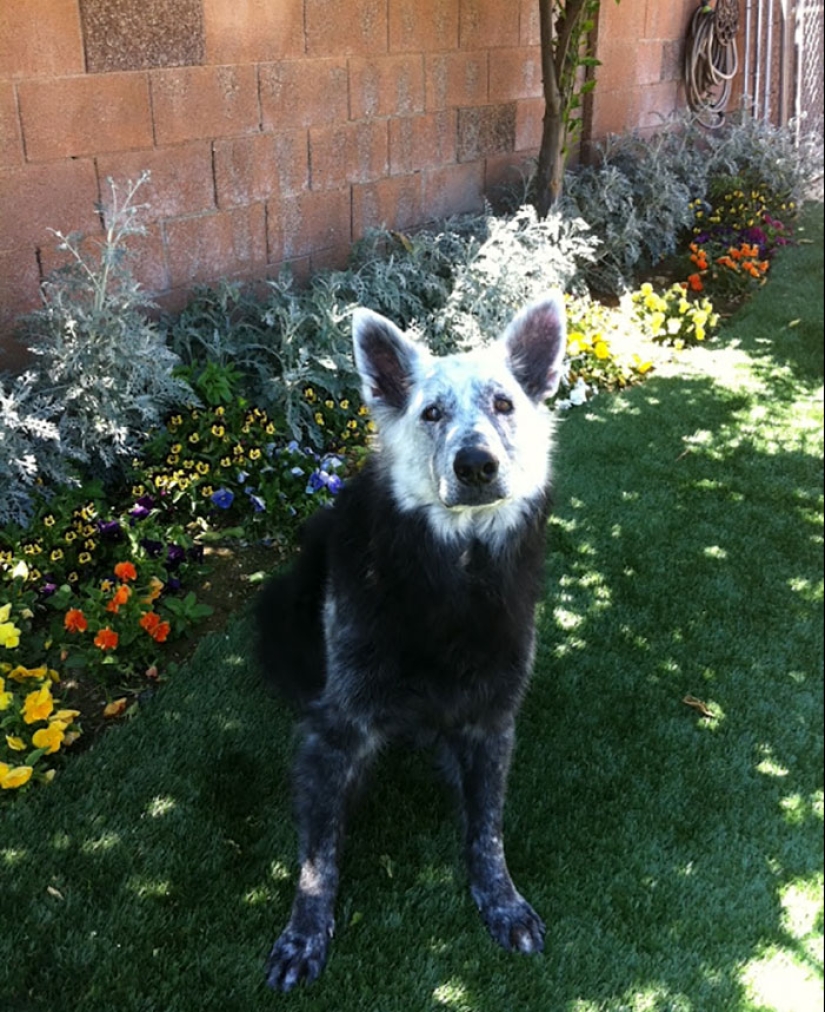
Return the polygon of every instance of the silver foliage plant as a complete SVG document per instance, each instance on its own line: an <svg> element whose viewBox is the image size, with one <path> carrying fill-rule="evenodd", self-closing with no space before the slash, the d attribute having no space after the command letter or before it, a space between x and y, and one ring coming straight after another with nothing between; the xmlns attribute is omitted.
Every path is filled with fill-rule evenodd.
<svg viewBox="0 0 825 1012"><path fill-rule="evenodd" d="M37 360L34 370L38 392L60 407L58 424L61 453L97 473L116 468L121 459L135 452L145 434L174 406L193 399L191 388L171 374L179 358L167 347L165 336L145 313L151 305L128 266L126 239L146 233L139 216L146 206L136 203L136 193L149 177L145 172L135 181L129 181L123 190L110 178L110 200L99 209L105 227L102 239L56 233L60 250L66 253L69 261L42 284L43 306L22 320L22 335Z"/></svg>
<svg viewBox="0 0 825 1012"><path fill-rule="evenodd" d="M31 518L34 507L34 492L44 482L67 484L73 480L68 460L61 451L62 438L59 421L59 408L52 398L38 391L37 375L29 370L13 378L0 378L0 487L3 491L0 497L0 526L11 523L25 527Z"/></svg>

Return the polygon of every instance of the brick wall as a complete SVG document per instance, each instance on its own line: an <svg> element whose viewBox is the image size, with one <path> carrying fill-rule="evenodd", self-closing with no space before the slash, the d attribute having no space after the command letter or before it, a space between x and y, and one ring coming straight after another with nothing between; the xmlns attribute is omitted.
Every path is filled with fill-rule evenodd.
<svg viewBox="0 0 825 1012"><path fill-rule="evenodd" d="M14 316L37 305L40 279L58 262L49 228L100 234L95 204L108 193L107 177L123 182L149 168L152 180L140 193L151 204L146 238L135 240L137 276L170 308L182 304L193 284L229 277L256 278L276 274L283 262L293 263L298 276L345 261L351 242L381 223L404 229L482 206L484 194L500 182L519 179L517 170L539 145L543 112L537 0L0 0L0 345L9 351L0 366L13 367L19 354L9 336ZM648 122L652 108L667 110L679 97L670 69L694 0L604 0L599 33L600 78L588 125L590 136Z"/></svg>
<svg viewBox="0 0 825 1012"><path fill-rule="evenodd" d="M651 132L661 128L663 120L686 107L682 70L685 34L698 0L623 0L618 4L610 0L602 0L597 32L596 56L601 62L595 73L597 84L586 110L585 139L600 139L609 134L635 129Z"/></svg>

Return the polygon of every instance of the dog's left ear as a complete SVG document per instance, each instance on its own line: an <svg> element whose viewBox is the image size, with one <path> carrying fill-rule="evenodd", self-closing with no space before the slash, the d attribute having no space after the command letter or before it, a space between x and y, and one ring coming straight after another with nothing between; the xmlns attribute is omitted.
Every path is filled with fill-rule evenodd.
<svg viewBox="0 0 825 1012"><path fill-rule="evenodd" d="M400 412L405 408L421 351L395 324L376 312L363 308L357 308L353 314L353 340L355 364L361 376L365 402L372 407L386 407Z"/></svg>
<svg viewBox="0 0 825 1012"><path fill-rule="evenodd" d="M529 397L536 402L550 397L557 391L561 377L561 369L566 350L566 327L563 295L559 292L552 292L545 297L529 305L512 320L501 339L507 350L510 369Z"/></svg>

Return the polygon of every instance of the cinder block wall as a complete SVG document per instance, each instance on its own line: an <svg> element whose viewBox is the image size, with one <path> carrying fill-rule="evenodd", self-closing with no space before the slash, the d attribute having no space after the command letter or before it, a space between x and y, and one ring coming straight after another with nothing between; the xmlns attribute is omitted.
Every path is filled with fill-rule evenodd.
<svg viewBox="0 0 825 1012"><path fill-rule="evenodd" d="M39 281L56 260L50 228L100 233L95 204L107 194L107 176L121 182L149 168L152 180L140 193L150 204L148 235L138 245L137 275L149 290L181 303L192 284L228 277L254 278L276 273L283 262L292 262L299 274L344 261L352 241L382 222L401 229L481 206L484 193L538 148L542 111L537 4L529 0L167 0L1 0L0 29L0 298L5 337L14 315L37 304Z"/></svg>
<svg viewBox="0 0 825 1012"><path fill-rule="evenodd" d="M597 29L596 56L602 62L595 72L597 84L588 104L584 140L598 140L611 133L617 134L634 129L644 134L660 130L667 118L686 107L682 67L685 36L698 0L602 0Z"/></svg>
<svg viewBox="0 0 825 1012"><path fill-rule="evenodd" d="M182 304L193 285L226 277L257 278L274 275L288 261L300 278L321 267L343 264L352 242L378 224L406 230L453 213L481 208L484 196L498 183L518 179L518 168L538 149L543 112L537 0L0 0L0 351L0 368L13 368L21 357L10 337L14 317L38 304L38 285L58 261L51 229L101 234L95 205L108 194L107 177L122 183L149 168L152 180L140 193L150 205L147 237L134 241L136 274L146 288L172 309ZM636 125L660 97L667 107L677 100L674 81L657 91L667 53L681 36L693 0L605 0L599 32L600 75L587 131L594 136Z"/></svg>

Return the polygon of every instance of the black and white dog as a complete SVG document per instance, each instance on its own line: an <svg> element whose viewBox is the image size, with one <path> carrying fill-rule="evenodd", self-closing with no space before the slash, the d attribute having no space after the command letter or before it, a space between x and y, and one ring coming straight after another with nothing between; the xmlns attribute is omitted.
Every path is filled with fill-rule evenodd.
<svg viewBox="0 0 825 1012"><path fill-rule="evenodd" d="M435 746L462 800L470 890L491 936L506 949L532 954L543 949L544 924L509 877L502 841L502 813L516 717L534 657L534 610L541 590L553 425L544 401L557 389L566 344L563 300L553 293L520 312L495 344L467 353L436 358L381 315L359 308L353 318L354 351L365 399L379 428L379 446L362 471L340 492L333 508L320 510L308 523L297 565L263 589L257 613L262 664L277 686L302 706L303 736L293 771L301 871L290 919L271 951L266 974L271 987L286 991L301 981L312 982L324 967L332 934L347 798L374 757L392 740Z"/></svg>

